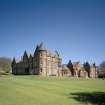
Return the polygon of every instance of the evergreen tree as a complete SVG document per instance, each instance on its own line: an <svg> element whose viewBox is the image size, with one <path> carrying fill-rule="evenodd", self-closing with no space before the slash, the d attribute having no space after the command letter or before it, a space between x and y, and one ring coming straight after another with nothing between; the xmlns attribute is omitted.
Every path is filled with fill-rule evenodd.
<svg viewBox="0 0 105 105"><path fill-rule="evenodd" d="M93 63L93 67L96 67L96 65L97 64Z"/></svg>
<svg viewBox="0 0 105 105"><path fill-rule="evenodd" d="M70 59L69 62L67 65L67 66L70 70L73 77L74 76L74 72L73 65Z"/></svg>
<svg viewBox="0 0 105 105"><path fill-rule="evenodd" d="M83 64L83 65L85 69L88 74L88 77L90 77L90 64L87 62Z"/></svg>
<svg viewBox="0 0 105 105"><path fill-rule="evenodd" d="M16 66L16 61L14 56L12 63L11 62L12 69L15 64Z"/></svg>

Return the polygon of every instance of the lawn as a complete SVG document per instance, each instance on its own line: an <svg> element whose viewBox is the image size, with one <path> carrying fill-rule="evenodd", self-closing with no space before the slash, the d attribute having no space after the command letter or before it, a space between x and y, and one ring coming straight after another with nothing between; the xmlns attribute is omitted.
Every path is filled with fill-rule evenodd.
<svg viewBox="0 0 105 105"><path fill-rule="evenodd" d="M60 78L54 77L49 77L31 76L15 76L11 75L7 76L0 76L0 105L105 105L105 80L99 79L88 79L78 78L58 77Z"/></svg>

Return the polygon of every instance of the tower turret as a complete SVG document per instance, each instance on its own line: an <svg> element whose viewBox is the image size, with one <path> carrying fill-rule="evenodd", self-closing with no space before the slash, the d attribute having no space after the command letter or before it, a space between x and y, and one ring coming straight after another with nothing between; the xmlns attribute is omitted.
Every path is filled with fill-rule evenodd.
<svg viewBox="0 0 105 105"><path fill-rule="evenodd" d="M23 57L23 62L24 68L28 68L29 66L29 61L28 56L26 51L25 50Z"/></svg>
<svg viewBox="0 0 105 105"><path fill-rule="evenodd" d="M39 54L38 52L39 56L39 73L43 75L47 75L47 60L46 62L47 56L47 51L42 42L41 41L39 48Z"/></svg>
<svg viewBox="0 0 105 105"><path fill-rule="evenodd" d="M29 60L29 68L32 69L33 69L33 58L31 54L30 53Z"/></svg>

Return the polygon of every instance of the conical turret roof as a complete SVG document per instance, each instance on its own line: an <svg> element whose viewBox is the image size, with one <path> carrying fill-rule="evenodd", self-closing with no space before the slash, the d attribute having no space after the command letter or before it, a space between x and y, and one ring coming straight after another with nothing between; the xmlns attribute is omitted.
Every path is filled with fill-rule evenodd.
<svg viewBox="0 0 105 105"><path fill-rule="evenodd" d="M39 50L46 50L46 47L45 49L44 45L42 41L39 46Z"/></svg>

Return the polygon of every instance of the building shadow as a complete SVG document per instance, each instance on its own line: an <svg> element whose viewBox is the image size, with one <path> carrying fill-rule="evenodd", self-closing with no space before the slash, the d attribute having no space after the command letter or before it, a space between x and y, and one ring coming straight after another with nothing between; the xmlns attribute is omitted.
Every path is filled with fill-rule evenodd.
<svg viewBox="0 0 105 105"><path fill-rule="evenodd" d="M89 104L98 105L105 105L105 92L95 92L89 93L83 92L80 92L76 93L70 93L70 97L68 98L72 98L76 100L77 101L83 102L83 103L87 104L91 103Z"/></svg>

